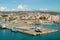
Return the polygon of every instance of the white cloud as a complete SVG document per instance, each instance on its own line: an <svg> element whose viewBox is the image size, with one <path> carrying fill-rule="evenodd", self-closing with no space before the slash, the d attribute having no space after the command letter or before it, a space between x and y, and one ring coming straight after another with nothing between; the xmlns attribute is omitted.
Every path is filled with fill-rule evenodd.
<svg viewBox="0 0 60 40"><path fill-rule="evenodd" d="M21 4L16 7L18 8L11 8L11 9L7 7L0 7L0 11L35 11L33 9L26 5L23 5ZM47 8L41 8L37 10L43 11L47 11L49 9Z"/></svg>
<svg viewBox="0 0 60 40"><path fill-rule="evenodd" d="M0 11L4 11L7 10L7 7L0 7Z"/></svg>
<svg viewBox="0 0 60 40"><path fill-rule="evenodd" d="M18 5L17 9L20 10L24 10L28 9L28 6L26 5Z"/></svg>
<svg viewBox="0 0 60 40"><path fill-rule="evenodd" d="M24 9L24 6L22 5L18 5L18 9Z"/></svg>
<svg viewBox="0 0 60 40"><path fill-rule="evenodd" d="M40 8L39 10L43 11L47 11L49 9L47 8Z"/></svg>
<svg viewBox="0 0 60 40"><path fill-rule="evenodd" d="M7 8L9 7L0 7L0 11L15 11L17 10L13 8L11 9Z"/></svg>
<svg viewBox="0 0 60 40"><path fill-rule="evenodd" d="M7 7L0 7L0 11L31 11L32 10L29 6L20 4L20 5L17 6L17 8L11 8L11 9Z"/></svg>
<svg viewBox="0 0 60 40"><path fill-rule="evenodd" d="M31 11L32 10L29 6L25 5L18 5L17 10L22 11Z"/></svg>
<svg viewBox="0 0 60 40"><path fill-rule="evenodd" d="M12 8L11 11L15 11L17 10Z"/></svg>

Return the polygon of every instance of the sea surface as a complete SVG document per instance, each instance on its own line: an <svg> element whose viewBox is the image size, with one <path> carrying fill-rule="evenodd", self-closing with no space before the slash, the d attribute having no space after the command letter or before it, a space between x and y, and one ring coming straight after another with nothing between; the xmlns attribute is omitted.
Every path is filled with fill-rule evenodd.
<svg viewBox="0 0 60 40"><path fill-rule="evenodd" d="M51 33L40 35L34 36L22 33L18 32L11 32L11 30L5 29L1 29L0 27L0 40L60 40L60 25L45 25L42 27L52 29L57 29L59 31L57 32Z"/></svg>

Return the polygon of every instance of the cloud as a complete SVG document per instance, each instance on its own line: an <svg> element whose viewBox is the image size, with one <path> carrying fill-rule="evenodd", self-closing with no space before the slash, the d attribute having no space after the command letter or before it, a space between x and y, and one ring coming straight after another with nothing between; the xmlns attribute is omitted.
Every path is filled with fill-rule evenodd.
<svg viewBox="0 0 60 40"><path fill-rule="evenodd" d="M0 7L0 11L33 11L37 9L33 9L28 6L29 5L23 5L21 4L19 5L15 8L11 8L11 9L7 7ZM47 11L49 9L47 8L40 8L37 10L43 11Z"/></svg>
<svg viewBox="0 0 60 40"><path fill-rule="evenodd" d="M11 9L7 8L9 7L0 7L0 11L15 11L17 10L13 8Z"/></svg>
<svg viewBox="0 0 60 40"><path fill-rule="evenodd" d="M49 9L47 8L40 8L39 10L43 11L47 11Z"/></svg>
<svg viewBox="0 0 60 40"><path fill-rule="evenodd" d="M11 11L15 11L17 10L12 8Z"/></svg>
<svg viewBox="0 0 60 40"><path fill-rule="evenodd" d="M20 4L21 5L19 5L15 8L11 8L11 9L7 7L0 7L0 11L31 11L32 10L29 6Z"/></svg>
<svg viewBox="0 0 60 40"><path fill-rule="evenodd" d="M0 11L4 11L7 10L7 7L0 7Z"/></svg>
<svg viewBox="0 0 60 40"><path fill-rule="evenodd" d="M25 8L24 5L18 5L18 9L23 10Z"/></svg>
<svg viewBox="0 0 60 40"><path fill-rule="evenodd" d="M21 11L26 10L30 8L26 5L18 5L17 9L19 10L23 10Z"/></svg>

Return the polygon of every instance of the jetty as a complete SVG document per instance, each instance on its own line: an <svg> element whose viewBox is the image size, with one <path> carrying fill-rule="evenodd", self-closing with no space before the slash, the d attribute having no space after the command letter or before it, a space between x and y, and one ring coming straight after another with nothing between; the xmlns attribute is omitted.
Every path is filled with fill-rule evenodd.
<svg viewBox="0 0 60 40"><path fill-rule="evenodd" d="M39 29L43 32L36 32L35 30L29 29L31 30L23 29L17 29L16 31L22 32L25 33L32 35L35 35L33 36L38 35L45 34L55 32L59 31L57 30L55 30L51 29L53 30L45 29L41 28L43 29Z"/></svg>
<svg viewBox="0 0 60 40"><path fill-rule="evenodd" d="M14 27L16 29L12 30L13 27L12 26L7 26L4 28L6 28L12 31L25 33L28 34L36 36L37 35L45 34L50 33L57 32L58 30L45 28L42 28L38 29L42 32L36 32L34 27L29 27L25 26L21 27ZM1 29L1 25L0 27ZM3 27L2 26L2 28L3 28Z"/></svg>

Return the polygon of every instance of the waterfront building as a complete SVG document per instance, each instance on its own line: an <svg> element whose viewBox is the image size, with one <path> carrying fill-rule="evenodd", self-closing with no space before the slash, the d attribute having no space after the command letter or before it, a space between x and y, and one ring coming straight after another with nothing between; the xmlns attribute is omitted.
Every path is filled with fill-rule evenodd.
<svg viewBox="0 0 60 40"><path fill-rule="evenodd" d="M51 18L52 21L59 21L59 15L52 15Z"/></svg>

